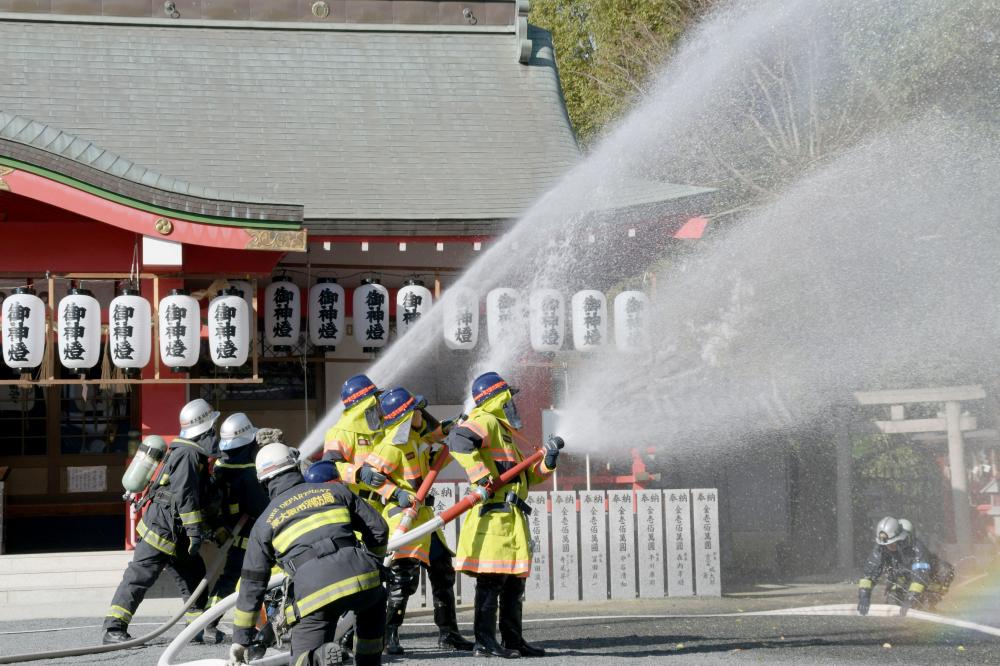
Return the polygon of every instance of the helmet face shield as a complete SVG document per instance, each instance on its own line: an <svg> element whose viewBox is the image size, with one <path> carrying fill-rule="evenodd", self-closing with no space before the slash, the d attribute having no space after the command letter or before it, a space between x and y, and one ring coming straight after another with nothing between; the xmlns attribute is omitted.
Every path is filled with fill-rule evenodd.
<svg viewBox="0 0 1000 666"><path fill-rule="evenodd" d="M382 427L382 420L383 416L379 407L379 403L377 400L372 406L365 410L365 418L367 427L374 432L380 430Z"/></svg>
<svg viewBox="0 0 1000 666"><path fill-rule="evenodd" d="M876 543L881 546L888 546L896 543L906 538L907 534L896 519L891 517L886 517L881 520L876 529Z"/></svg>
<svg viewBox="0 0 1000 666"><path fill-rule="evenodd" d="M503 412L512 428L519 431L523 425L517 409L515 401L512 398L503 405Z"/></svg>

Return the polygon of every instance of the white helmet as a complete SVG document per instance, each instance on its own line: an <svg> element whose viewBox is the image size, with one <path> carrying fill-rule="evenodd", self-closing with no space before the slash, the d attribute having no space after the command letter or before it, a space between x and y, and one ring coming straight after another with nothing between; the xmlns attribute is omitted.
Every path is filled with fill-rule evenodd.
<svg viewBox="0 0 1000 666"><path fill-rule="evenodd" d="M908 534L903 529L898 520L892 517L884 517L878 524L876 530L876 543L883 546L898 542L906 538Z"/></svg>
<svg viewBox="0 0 1000 666"><path fill-rule="evenodd" d="M199 398L187 403L180 412L180 438L191 439L199 436L211 430L221 413L214 410L210 404L203 399Z"/></svg>
<svg viewBox="0 0 1000 666"><path fill-rule="evenodd" d="M239 448L247 445L253 442L258 430L244 413L234 413L223 422L220 431L220 450L227 451Z"/></svg>
<svg viewBox="0 0 1000 666"><path fill-rule="evenodd" d="M255 459L256 474L259 481L264 481L290 469L297 468L299 451L281 443L272 443L266 445L259 450Z"/></svg>

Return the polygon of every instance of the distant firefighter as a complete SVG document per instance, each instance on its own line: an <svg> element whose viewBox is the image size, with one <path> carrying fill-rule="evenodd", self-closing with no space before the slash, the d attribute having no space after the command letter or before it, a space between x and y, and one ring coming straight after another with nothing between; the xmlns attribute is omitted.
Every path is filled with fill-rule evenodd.
<svg viewBox="0 0 1000 666"><path fill-rule="evenodd" d="M522 600L531 564L530 536L526 517L532 512L526 501L530 486L544 481L556 467L559 451L553 438L546 445L546 457L529 471L501 488L481 505L470 510L462 526L457 552L457 568L476 578L474 630L475 634L475 655L509 658L544 656L544 650L527 644L522 635ZM512 436L522 425L513 398L517 391L495 372L487 372L473 382L472 391L475 407L466 420L455 426L446 440L451 452L465 470L472 484L482 487L524 459ZM501 644L496 640L498 609Z"/></svg>
<svg viewBox="0 0 1000 666"><path fill-rule="evenodd" d="M863 577L859 580L859 593L858 612L866 616L870 607L872 590L882 575L886 576L886 601L900 605L900 614L905 616L910 608L915 605L932 609L948 590L954 575L953 566L936 556L920 541L916 538L912 524L908 520L886 517L879 521L876 530L875 548L866 563Z"/></svg>
<svg viewBox="0 0 1000 666"><path fill-rule="evenodd" d="M378 396L383 392L363 373L347 379L342 388L341 395L344 411L334 426L327 431L325 437L323 459L332 461L336 465L339 476L349 489L381 512L382 500L375 490L385 480L382 475L369 468L361 474L364 461L376 444L382 428L382 419L379 409Z"/></svg>
<svg viewBox="0 0 1000 666"><path fill-rule="evenodd" d="M205 513L209 503L209 458L217 455L217 436L214 426L219 414L204 399L197 399L185 405L179 414L180 436L172 441L163 467L158 475L152 478L148 508L138 524L138 531L141 541L137 543L133 557L115 594L103 625L105 644L123 642L130 639L127 629L135 611L164 568L171 570L185 600L192 593L206 573L205 565L198 553L208 533ZM208 590L195 603L185 618L190 622L205 609Z"/></svg>
<svg viewBox="0 0 1000 666"><path fill-rule="evenodd" d="M422 436L426 430L421 409L422 400L402 388L395 388L381 395L380 407L383 417L384 432L379 444L368 456L358 476L368 479L385 501L384 515L392 531L401 523L405 509L415 509L417 513L411 527L415 528L433 517L433 499L427 496L423 505L414 507L416 494L432 463L430 444L439 431ZM398 637L399 628L404 621L408 598L417 591L420 565L427 567L434 605L434 620L439 630L438 647L454 650L472 650L474 644L462 637L458 630L454 592L455 574L452 557L442 533L438 530L396 551L390 566L389 594L386 624L386 653L396 655L404 653Z"/></svg>

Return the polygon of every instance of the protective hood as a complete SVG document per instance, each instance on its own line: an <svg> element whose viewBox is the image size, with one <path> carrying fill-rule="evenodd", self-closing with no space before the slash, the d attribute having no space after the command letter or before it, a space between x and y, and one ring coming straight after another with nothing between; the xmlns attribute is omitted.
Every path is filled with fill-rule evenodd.
<svg viewBox="0 0 1000 666"><path fill-rule="evenodd" d="M378 410L378 398L374 395L367 397L345 410L336 427L343 430L360 434L372 435L379 429L370 427L368 414L373 410Z"/></svg>
<svg viewBox="0 0 1000 666"><path fill-rule="evenodd" d="M519 430L521 426L520 418L517 417L516 409L514 409L513 398L510 390L506 390L490 398L481 404L476 410L488 413L494 416L499 420L514 430Z"/></svg>
<svg viewBox="0 0 1000 666"><path fill-rule="evenodd" d="M384 431L383 438L395 445L401 445L406 443L409 439L412 427L413 411L399 422L388 428Z"/></svg>

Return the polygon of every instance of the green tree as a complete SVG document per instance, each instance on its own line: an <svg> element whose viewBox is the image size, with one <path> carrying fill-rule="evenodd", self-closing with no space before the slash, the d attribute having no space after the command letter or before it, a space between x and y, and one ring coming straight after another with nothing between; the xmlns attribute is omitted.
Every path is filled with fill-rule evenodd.
<svg viewBox="0 0 1000 666"><path fill-rule="evenodd" d="M531 5L530 22L551 32L568 112L581 143L585 146L597 138L610 122L623 115L635 100L647 92L650 82L675 43L693 19L711 4L711 0L535 0Z"/></svg>

